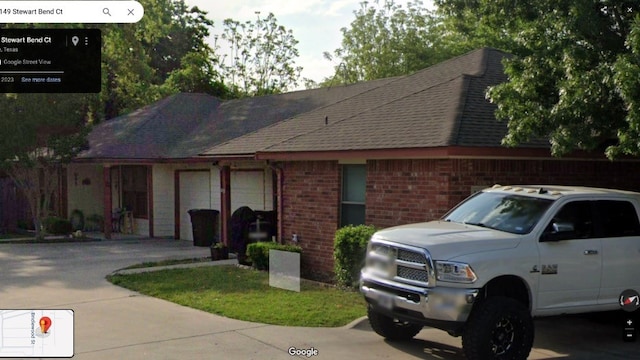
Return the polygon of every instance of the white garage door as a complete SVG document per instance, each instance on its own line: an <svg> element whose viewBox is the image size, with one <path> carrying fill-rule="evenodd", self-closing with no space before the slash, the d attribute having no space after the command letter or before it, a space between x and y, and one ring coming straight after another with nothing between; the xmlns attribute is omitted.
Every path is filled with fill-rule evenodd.
<svg viewBox="0 0 640 360"><path fill-rule="evenodd" d="M188 172L180 172L179 184L180 198L180 238L186 240L193 240L191 221L188 212L191 209L211 209L211 198L210 171L190 171Z"/></svg>
<svg viewBox="0 0 640 360"><path fill-rule="evenodd" d="M231 176L231 212L242 206L248 206L254 210L271 210L271 198L268 202L266 197L271 195L265 193L266 184L264 171L232 171Z"/></svg>

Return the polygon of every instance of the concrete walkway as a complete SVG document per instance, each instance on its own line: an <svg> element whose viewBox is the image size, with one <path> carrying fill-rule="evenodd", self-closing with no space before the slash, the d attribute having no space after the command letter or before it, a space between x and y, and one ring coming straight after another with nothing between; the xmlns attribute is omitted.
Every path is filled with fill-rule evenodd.
<svg viewBox="0 0 640 360"><path fill-rule="evenodd" d="M450 337L442 331L425 328L414 341L399 344L386 342L371 331L366 321L361 321L344 328L301 328L266 325L228 319L142 295L112 285L103 278L115 270L136 263L174 258L206 257L210 251L206 248L198 248L183 240L142 240L49 244L0 244L0 309L54 308L75 310L75 359L290 359L288 348L317 349L319 359L463 359L460 339ZM536 340L531 359L619 359L640 358L640 345L636 343L622 343L618 325L610 322L598 322L578 317L536 320Z"/></svg>

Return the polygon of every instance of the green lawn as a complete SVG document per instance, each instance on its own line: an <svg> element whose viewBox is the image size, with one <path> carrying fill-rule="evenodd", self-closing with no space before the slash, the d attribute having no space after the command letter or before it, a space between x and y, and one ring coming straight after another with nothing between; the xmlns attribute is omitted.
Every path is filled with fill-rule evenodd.
<svg viewBox="0 0 640 360"><path fill-rule="evenodd" d="M300 293L270 287L268 273L254 270L243 269L235 266L212 266L186 269L174 269L128 275L109 275L108 280L117 285L142 293L215 314L242 320L287 326L330 327L342 326L366 314L366 306L362 296L358 292L341 290L302 281Z"/></svg>
<svg viewBox="0 0 640 360"><path fill-rule="evenodd" d="M181 259L171 260L173 259L154 262L145 262L126 267L123 269L129 269L146 268L151 267L166 266L184 264L196 263L201 262L210 262L212 258L208 257L201 258Z"/></svg>

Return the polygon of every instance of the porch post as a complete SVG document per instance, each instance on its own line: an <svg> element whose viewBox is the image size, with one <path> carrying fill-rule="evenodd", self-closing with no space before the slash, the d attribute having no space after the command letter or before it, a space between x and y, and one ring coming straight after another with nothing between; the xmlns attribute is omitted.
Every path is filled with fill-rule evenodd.
<svg viewBox="0 0 640 360"><path fill-rule="evenodd" d="M68 205L68 194L67 171L68 167L61 167L58 171L58 193L59 215L64 218L69 218Z"/></svg>
<svg viewBox="0 0 640 360"><path fill-rule="evenodd" d="M153 182L153 166L149 165L147 168L147 185L148 209L149 237L154 239L154 209L155 205L154 205Z"/></svg>
<svg viewBox="0 0 640 360"><path fill-rule="evenodd" d="M112 199L111 176L111 168L108 164L103 167L103 171L104 187L103 191L104 197L104 210L103 214L104 218L104 227L103 231L106 239L111 239L112 225Z"/></svg>
<svg viewBox="0 0 640 360"><path fill-rule="evenodd" d="M230 170L230 166L220 166L221 202L221 241L228 245L229 247L230 243L229 239L230 233L230 229L229 229L231 213L231 199L230 176L231 172Z"/></svg>

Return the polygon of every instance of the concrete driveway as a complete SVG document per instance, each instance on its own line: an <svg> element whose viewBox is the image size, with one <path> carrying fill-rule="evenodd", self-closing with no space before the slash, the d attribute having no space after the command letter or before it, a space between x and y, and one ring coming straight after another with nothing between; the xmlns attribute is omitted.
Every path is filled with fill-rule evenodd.
<svg viewBox="0 0 640 360"><path fill-rule="evenodd" d="M317 349L319 359L463 359L459 338L453 338L438 330L424 329L414 341L403 343L387 343L371 331L366 321L357 322L348 327L334 329L320 328L292 328L252 323L228 319L142 295L112 285L103 278L114 270L136 263L171 258L207 257L208 249L194 247L186 241L149 240L51 244L0 244L0 309L73 309L75 313L75 359L289 359L288 348ZM640 358L640 343L624 343L621 339L621 329L617 323L603 319L595 320L582 317L566 317L536 320L536 339L530 359L623 359Z"/></svg>

